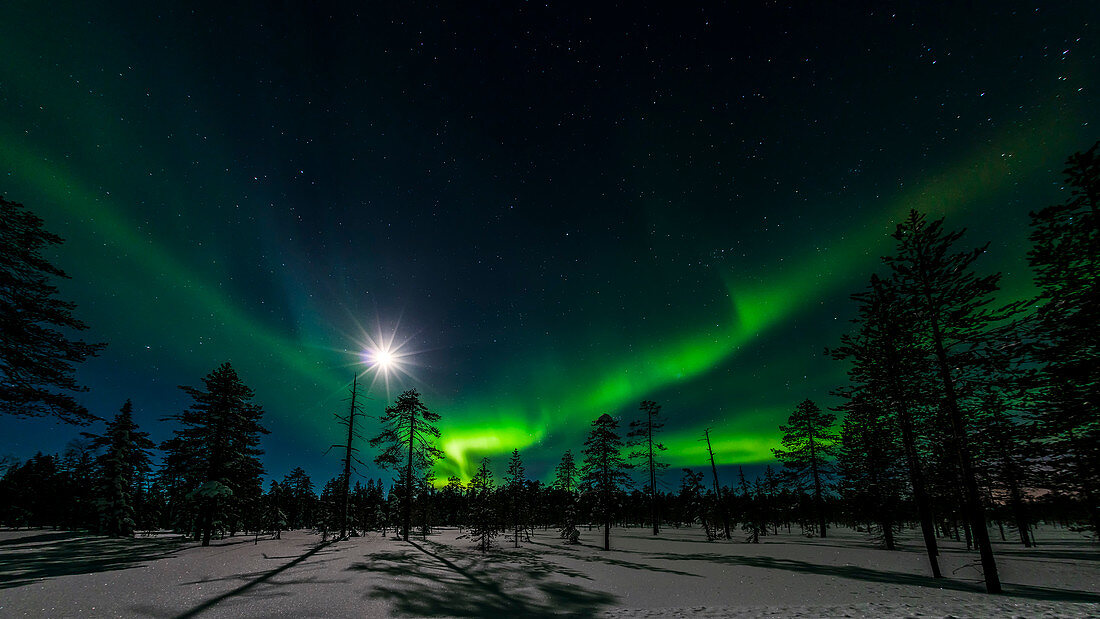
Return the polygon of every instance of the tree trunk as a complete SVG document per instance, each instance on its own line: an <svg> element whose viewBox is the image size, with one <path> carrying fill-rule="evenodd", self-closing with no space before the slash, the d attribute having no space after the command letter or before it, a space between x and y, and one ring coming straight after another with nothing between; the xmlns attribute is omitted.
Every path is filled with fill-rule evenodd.
<svg viewBox="0 0 1100 619"><path fill-rule="evenodd" d="M610 546L610 530L611 522L610 518L606 518L604 525L604 549L605 551L609 550Z"/></svg>
<svg viewBox="0 0 1100 619"><path fill-rule="evenodd" d="M810 463L814 486L814 497L815 509L817 513L820 535L822 539L826 538L826 519L823 508L822 489L818 467L814 441L811 434L809 443L810 449Z"/></svg>
<svg viewBox="0 0 1100 619"><path fill-rule="evenodd" d="M959 407L954 384L936 317L933 315L932 325L933 344L944 393L944 405L949 416L954 446L959 463L964 487L964 503L974 538L979 550L987 593L995 594L1002 592L996 564L989 538L984 511L970 457L964 425Z"/></svg>
<svg viewBox="0 0 1100 619"><path fill-rule="evenodd" d="M405 484L402 511L402 537L405 542L409 541L409 533L411 526L412 474L413 462L414 440L414 427L410 423L410 431L408 455L407 466L405 474Z"/></svg>

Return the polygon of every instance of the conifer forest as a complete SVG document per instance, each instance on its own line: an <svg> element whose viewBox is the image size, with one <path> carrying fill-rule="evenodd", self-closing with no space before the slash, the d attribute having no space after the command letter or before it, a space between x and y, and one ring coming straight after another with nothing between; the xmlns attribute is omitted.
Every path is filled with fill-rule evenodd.
<svg viewBox="0 0 1100 619"><path fill-rule="evenodd" d="M775 6L495 7L288 5L253 14L210 2L171 10L123 2L59 7L52 24L41 7L16 2L0 12L0 248L0 611L2 616L504 616L713 617L1094 616L1100 612L1100 149L1095 133L1099 12L1087 2L1053 8L980 3L968 8Z"/></svg>

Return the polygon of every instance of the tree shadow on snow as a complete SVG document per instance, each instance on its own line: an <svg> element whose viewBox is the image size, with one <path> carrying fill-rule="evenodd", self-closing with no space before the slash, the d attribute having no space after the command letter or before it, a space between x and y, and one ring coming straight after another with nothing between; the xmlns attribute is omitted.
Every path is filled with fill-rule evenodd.
<svg viewBox="0 0 1100 619"><path fill-rule="evenodd" d="M458 556L450 546L409 542L410 549L372 553L367 561L348 568L393 577L394 581L374 587L367 596L392 602L392 612L397 615L413 616L492 617L546 617L564 615L583 617L595 616L603 607L614 603L618 599L609 593L587 589L574 582L563 582L553 577L580 575L525 555L484 555L473 550Z"/></svg>
<svg viewBox="0 0 1100 619"><path fill-rule="evenodd" d="M697 574L654 565L650 563L638 563L611 556L613 554L635 554L648 556L656 556L652 553L640 551L620 549L613 549L605 552L602 547L588 544L575 544L568 547L573 549L588 548L595 550L595 553L587 554L576 552L571 552L565 547L556 546L539 542L530 542L533 544L551 549L542 553L554 554L572 559L593 563L602 563L628 569L664 573L682 576L702 577Z"/></svg>
<svg viewBox="0 0 1100 619"><path fill-rule="evenodd" d="M755 556L737 556L706 553L690 555L668 553L654 554L654 558L677 561L700 561L720 564L792 571L825 575L869 582L914 586L974 593L984 593L984 588L978 583L946 578L935 579L927 576L879 570L849 565L824 565L789 559ZM1100 593L1035 586L1002 582L1005 595L1044 601L1087 602L1100 602Z"/></svg>
<svg viewBox="0 0 1100 619"><path fill-rule="evenodd" d="M85 574L139 567L156 560L172 555L188 544L181 539L110 538L75 532L57 532L6 540L2 542L3 552L0 556L0 589L19 587L42 579L63 576Z"/></svg>
<svg viewBox="0 0 1100 619"><path fill-rule="evenodd" d="M328 582L311 578L271 581L285 571L298 565L319 553L333 542L328 541L319 543L301 555L289 562L270 570L237 575L232 577L233 580L245 580L243 584L231 590L209 599L181 614L173 615L179 619L194 617L227 600L246 594L262 597L275 597L292 595L288 592L280 591L274 587L285 587L289 585L304 585ZM153 615L157 614L156 609L144 608L134 608L135 612ZM251 591L264 585L269 586L257 592ZM210 581L205 580L192 583L182 583L187 585ZM265 557L269 559L279 559L282 557Z"/></svg>

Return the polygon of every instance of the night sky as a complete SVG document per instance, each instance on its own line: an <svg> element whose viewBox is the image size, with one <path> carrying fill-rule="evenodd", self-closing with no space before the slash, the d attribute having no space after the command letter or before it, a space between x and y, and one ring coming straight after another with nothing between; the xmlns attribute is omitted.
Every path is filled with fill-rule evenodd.
<svg viewBox="0 0 1100 619"><path fill-rule="evenodd" d="M484 10L465 4L412 8L401 2L318 8L312 3L194 3L198 8L16 1L0 4L0 195L27 205L67 242L51 256L73 278L60 286L105 352L79 368L85 406L106 418L132 397L137 422L161 441L174 426L161 420L189 404L177 385L195 385L221 362L230 360L265 408L267 472L279 478L300 464L320 483L337 473L339 456L324 450L342 440L337 422L353 374L375 379L361 358L371 339L400 344L407 373L374 381L367 413L376 414L403 389L415 386L443 420L439 475L467 475L486 454L501 468L513 447L522 450L530 475L544 479L566 448L578 451L591 421L605 411L629 422L643 398L663 404L668 461L676 468L706 463L702 431L710 426L720 465L770 463L780 424L805 397L835 405L828 392L845 381L845 367L825 356L854 316L847 296L861 288L890 247L892 226L911 206L948 219L949 228L968 227L971 245L993 241L979 267L1005 272L1003 300L1023 298L1032 290L1025 259L1028 211L1063 200L1062 161L1099 138L1100 3L921 3L869 9L808 2L806 7L584 6L590 3L506 3ZM41 420L2 418L0 456L59 452L81 429ZM674 488L680 474L669 472L662 486Z"/></svg>

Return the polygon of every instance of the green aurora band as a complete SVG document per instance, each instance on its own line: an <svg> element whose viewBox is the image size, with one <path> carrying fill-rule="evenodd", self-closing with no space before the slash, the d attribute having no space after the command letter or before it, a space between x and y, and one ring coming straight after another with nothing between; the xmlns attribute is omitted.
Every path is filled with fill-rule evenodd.
<svg viewBox="0 0 1100 619"><path fill-rule="evenodd" d="M428 402L443 415L441 446L447 456L436 472L468 479L477 459L538 445L551 436L567 438L576 446L590 421L603 412L628 413L642 400L670 386L687 383L730 361L758 338L778 328L827 295L858 288L890 246L889 232L910 207L937 216L964 211L975 201L1009 193L1013 179L1048 174L1047 167L1077 146L1077 138L1064 119L1048 118L1028 128L1014 127L938 174L889 199L886 206L846 234L787 258L783 267L748 278L719 273L715 285L724 285L730 305L709 324L662 333L651 348L633 351L614 362L580 356L564 370L513 359L525 380L485 387L450 401ZM277 372L282 378L259 399L291 403L283 419L319 448L331 443L335 430L328 421L343 399L355 359L345 352L287 335L270 326L225 292L218 273L204 273L180 258L114 205L162 190L138 179L124 192L108 195L84 179L99 172L93 164L82 174L67 160L66 149L57 145L48 153L0 120L0 167L21 187L47 197L52 205L31 204L67 239L63 264L74 264L83 256L113 256L116 272L139 271L150 284L140 288L115 282L112 294L123 296L133 313L125 323L127 338L154 342L185 361L196 342L219 349L248 373ZM778 439L777 420L785 419L794 402L781 402L724 415L713 426L712 439L721 464L767 462ZM103 120L114 113L106 103L87 106L64 125L76 144L89 145L137 139L111 133ZM663 441L670 449L668 460L676 466L698 466L706 462L699 440L704 426L686 427L671 424ZM23 46L10 42L2 47L10 60L3 75L23 87L60 108L71 94L13 76ZM166 308L195 318L174 323L171 339L165 337L163 323L140 318L159 314ZM1027 298L1031 281L1022 275L1006 281L1008 297ZM172 203L186 211L187 194L203 188L181 187ZM90 150L84 157L91 162L100 154ZM194 366L196 377L211 368ZM221 193L232 196L237 188L225 187ZM250 354L264 361L250 364Z"/></svg>

